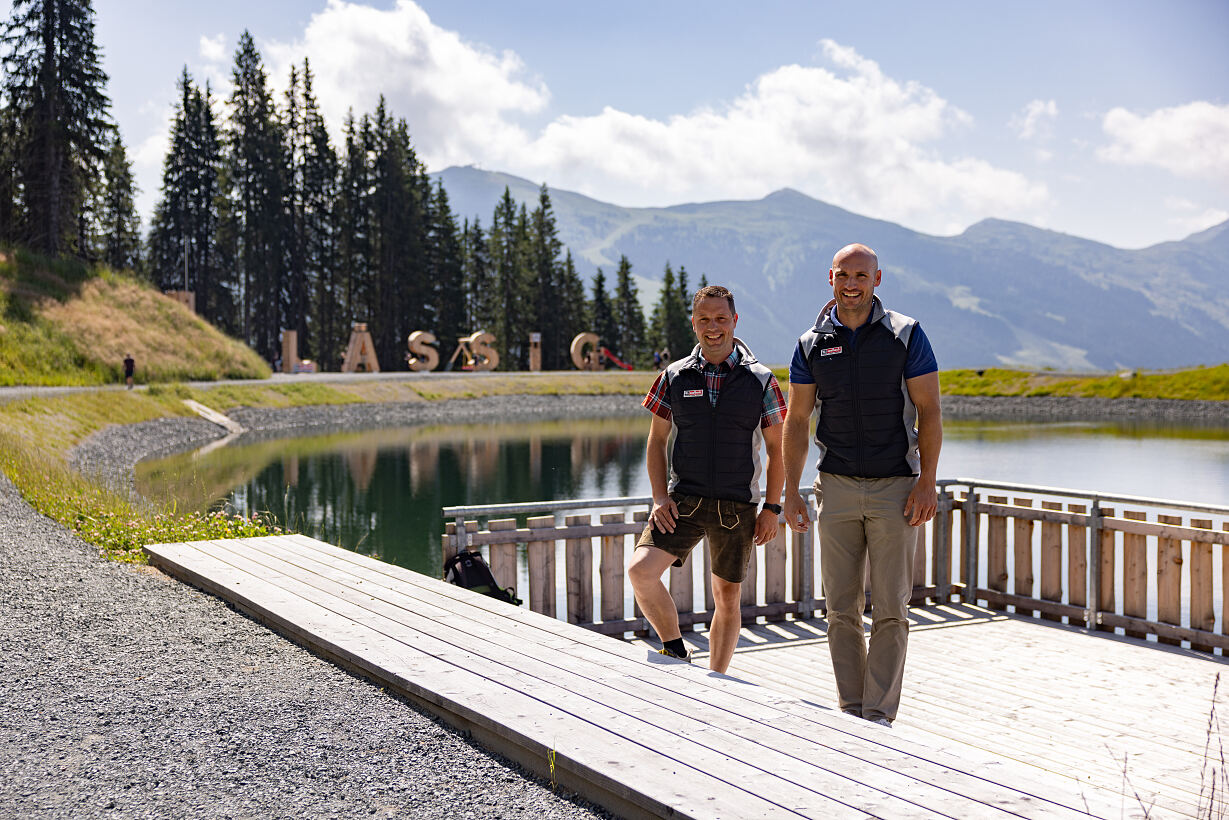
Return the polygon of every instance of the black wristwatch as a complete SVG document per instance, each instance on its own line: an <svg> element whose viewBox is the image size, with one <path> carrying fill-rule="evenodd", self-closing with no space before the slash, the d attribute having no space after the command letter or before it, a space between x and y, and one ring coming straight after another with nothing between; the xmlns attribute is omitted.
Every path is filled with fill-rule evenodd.
<svg viewBox="0 0 1229 820"><path fill-rule="evenodd" d="M765 502L762 509L770 511L777 515L781 515L783 510L782 505L778 504L771 503Z"/></svg>

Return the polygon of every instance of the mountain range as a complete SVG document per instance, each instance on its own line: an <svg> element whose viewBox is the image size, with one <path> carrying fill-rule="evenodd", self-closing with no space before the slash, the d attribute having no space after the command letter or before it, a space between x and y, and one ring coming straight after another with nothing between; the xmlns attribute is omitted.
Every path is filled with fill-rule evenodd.
<svg viewBox="0 0 1229 820"><path fill-rule="evenodd" d="M549 189L560 236L584 276L600 267L611 276L622 254L631 261L646 309L656 301L665 265L685 266L693 288L703 273L710 283L727 285L736 295L739 334L766 363L788 363L797 337L810 326L832 293L826 277L834 252L849 242L862 242L877 250L884 279L877 292L886 306L917 318L931 340L942 369L1005 366L1072 371L1181 367L1229 361L1229 221L1179 240L1132 251L1019 223L988 218L949 238L923 234L893 223L862 216L785 188L756 201L724 201L655 208L625 208L564 190ZM506 189L532 210L537 204L540 185L521 178L468 166L448 168L431 176L442 180L456 216L489 225L496 202Z"/></svg>

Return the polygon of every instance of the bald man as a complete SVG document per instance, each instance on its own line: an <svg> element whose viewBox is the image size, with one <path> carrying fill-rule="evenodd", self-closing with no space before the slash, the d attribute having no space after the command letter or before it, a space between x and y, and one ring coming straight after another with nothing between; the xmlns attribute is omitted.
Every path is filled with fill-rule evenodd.
<svg viewBox="0 0 1229 820"><path fill-rule="evenodd" d="M798 488L808 449L810 417L816 415L815 440L820 454L814 486L819 518L821 570L827 609L828 641L842 711L890 728L899 708L906 652L914 554L918 529L935 514L937 465L942 438L938 369L931 346L916 319L885 309L874 292L882 277L876 253L864 244L850 244L835 254L828 276L834 297L823 307L813 327L800 336L790 368L790 386L783 438L785 477L784 515L790 527L804 532L812 523ZM865 562L870 564L873 624L868 649L863 630Z"/></svg>

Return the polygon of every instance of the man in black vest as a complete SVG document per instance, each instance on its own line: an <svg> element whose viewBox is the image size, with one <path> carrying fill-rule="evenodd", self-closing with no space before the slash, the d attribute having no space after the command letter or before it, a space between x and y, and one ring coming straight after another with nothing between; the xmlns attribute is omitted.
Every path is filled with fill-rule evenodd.
<svg viewBox="0 0 1229 820"><path fill-rule="evenodd" d="M690 661L690 655L682 639L675 603L660 578L671 565L680 567L701 538L707 536L712 560L712 584L715 612L709 632L709 668L724 673L731 661L741 625L741 585L755 545L767 542L777 533L784 471L781 458L781 424L784 419L784 402L775 377L734 334L737 320L732 293L722 286L705 286L694 295L691 321L698 343L690 355L668 365L658 377L642 404L654 414L647 444L647 466L654 499L649 523L639 539L627 573L639 606L663 642L661 654ZM765 504L758 512L761 440L767 447Z"/></svg>
<svg viewBox="0 0 1229 820"><path fill-rule="evenodd" d="M827 608L828 642L842 711L890 727L899 707L908 634L908 612L918 528L934 516L937 502L935 483L942 435L938 368L929 342L915 319L884 309L873 289L882 281L876 253L865 245L851 244L837 252L828 275L834 298L823 307L814 326L800 337L790 369L790 388L783 446L786 478L784 512L788 525L803 532L812 524L806 506L797 490L806 458L810 417L816 415L816 442L820 455L814 488L818 506L822 579ZM868 650L863 631L865 563L869 558L873 622Z"/></svg>

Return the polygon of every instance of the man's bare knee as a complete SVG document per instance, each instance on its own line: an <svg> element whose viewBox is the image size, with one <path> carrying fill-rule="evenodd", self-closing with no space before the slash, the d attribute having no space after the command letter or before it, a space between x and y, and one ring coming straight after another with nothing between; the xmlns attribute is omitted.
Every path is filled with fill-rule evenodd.
<svg viewBox="0 0 1229 820"><path fill-rule="evenodd" d="M711 579L714 601L714 605L719 609L738 608L741 598L741 583L728 581L714 575Z"/></svg>

